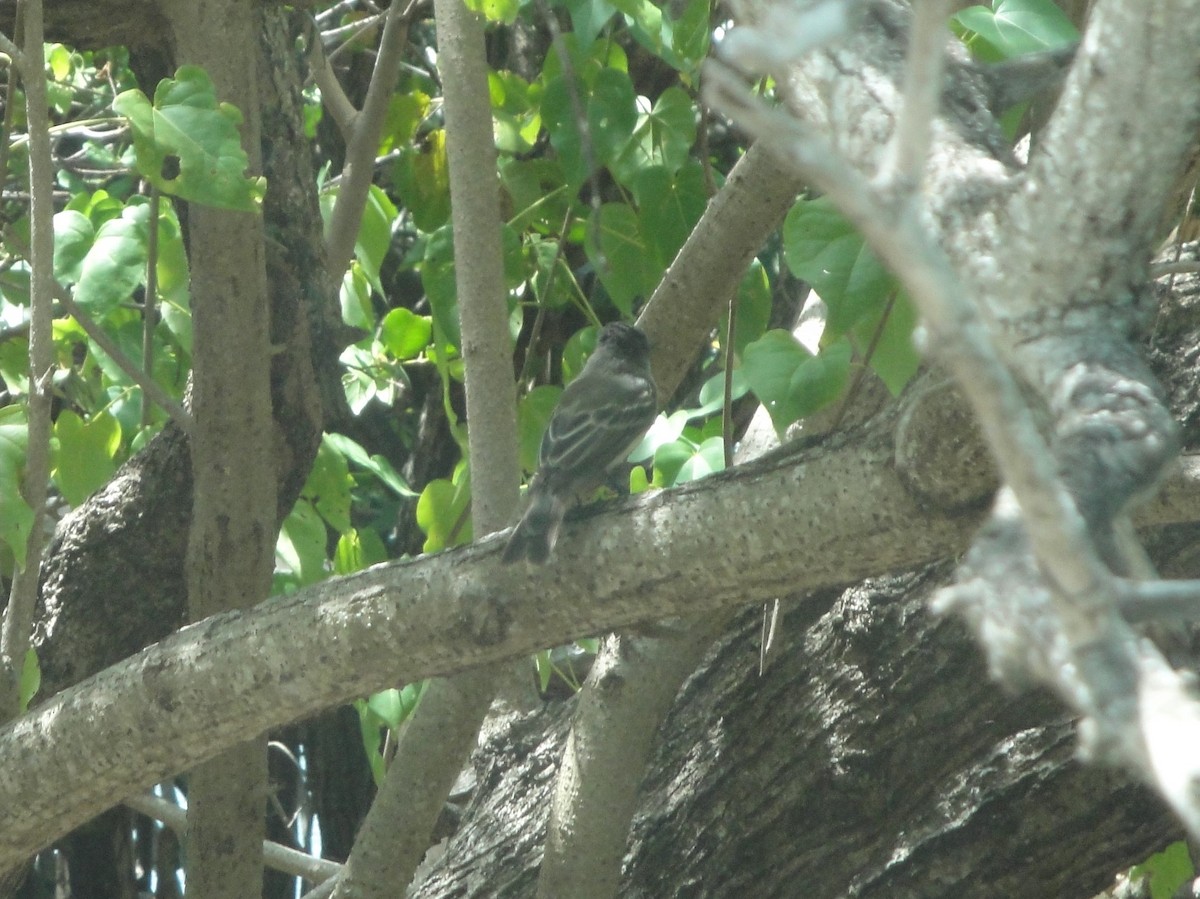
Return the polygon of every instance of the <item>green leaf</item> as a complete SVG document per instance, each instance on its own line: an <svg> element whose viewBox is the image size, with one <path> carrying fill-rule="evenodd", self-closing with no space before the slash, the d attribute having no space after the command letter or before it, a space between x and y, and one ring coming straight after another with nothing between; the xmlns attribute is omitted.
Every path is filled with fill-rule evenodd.
<svg viewBox="0 0 1200 899"><path fill-rule="evenodd" d="M416 145L405 147L393 169L393 176L397 192L404 205L412 214L414 223L421 231L434 232L449 222L450 212L449 178L445 130L437 129L424 136Z"/></svg>
<svg viewBox="0 0 1200 899"><path fill-rule="evenodd" d="M828 312L824 339L831 340L840 337L862 320L880 314L897 284L854 228L826 198L811 201L802 201L793 206L786 217L783 230L784 249L788 266L796 276L808 282L826 304Z"/></svg>
<svg viewBox="0 0 1200 899"><path fill-rule="evenodd" d="M408 360L420 355L429 344L432 337L432 317L418 315L403 307L390 310L381 323L380 338L389 352L399 360Z"/></svg>
<svg viewBox="0 0 1200 899"><path fill-rule="evenodd" d="M414 498L418 495L408 485L404 479L394 468L390 461L378 454L370 455L361 445L344 435L333 433L325 433L322 438L322 445L339 453L349 461L373 474L399 498Z"/></svg>
<svg viewBox="0 0 1200 899"><path fill-rule="evenodd" d="M897 396L916 373L920 364L920 356L913 345L912 336L917 320L916 310L902 292L897 297L876 343L875 350L870 360L870 367L876 372L893 395ZM859 347L865 350L873 338L880 318L876 317L862 321L854 330Z"/></svg>
<svg viewBox="0 0 1200 899"><path fill-rule="evenodd" d="M777 430L781 432L790 424L821 409L838 397L848 381L852 351L848 340L840 340L822 350L818 356L812 356L786 331L772 330L747 348L742 367L753 391L767 409Z"/></svg>
<svg viewBox="0 0 1200 899"><path fill-rule="evenodd" d="M581 292L567 261L566 253L561 252L558 240L544 240L535 238L530 240L528 250L532 255L535 268L534 279L534 289L541 303L548 308L560 308L569 303L573 295L578 296ZM547 282L553 270L554 278L547 290Z"/></svg>
<svg viewBox="0 0 1200 899"><path fill-rule="evenodd" d="M361 734L364 748L377 786L381 785L386 772L385 760L381 752L381 730L395 731L415 710L424 692L426 681L407 685L399 690L389 689L372 695L365 700L356 700L353 704L359 716Z"/></svg>
<svg viewBox="0 0 1200 899"><path fill-rule="evenodd" d="M582 98L578 80L574 81L576 99L572 97L570 84L563 75L548 79L541 100L541 114L551 145L554 149L568 185L576 188L587 179L590 173L590 168L584 154L583 144L576 114L576 101L580 109L585 109L586 101Z"/></svg>
<svg viewBox="0 0 1200 899"><path fill-rule="evenodd" d="M798 417L808 416L833 402L841 393L848 382L852 350L848 340L841 340L823 348L819 354L802 362L795 371L789 383L789 396L798 411Z"/></svg>
<svg viewBox="0 0 1200 899"><path fill-rule="evenodd" d="M397 215L397 209L380 187L371 184L365 204L355 248L356 256L372 286L379 293L383 295L384 291L379 279L380 271L392 241L392 228Z"/></svg>
<svg viewBox="0 0 1200 899"><path fill-rule="evenodd" d="M128 301L136 287L144 283L148 252L149 207L146 203L131 204L123 210L120 217L105 222L99 229L79 268L79 275L74 297L79 304L101 318L120 303Z"/></svg>
<svg viewBox="0 0 1200 899"><path fill-rule="evenodd" d="M502 154L526 154L533 150L542 126L540 111L528 82L514 72L488 70L489 93L492 105L496 146Z"/></svg>
<svg viewBox="0 0 1200 899"><path fill-rule="evenodd" d="M27 541L32 527L33 513L21 494L21 488L25 463L28 433L27 423L23 407L18 404L0 408L0 496L3 506L3 512L0 516L0 539L10 547L18 568L23 570L25 565Z"/></svg>
<svg viewBox="0 0 1200 899"><path fill-rule="evenodd" d="M518 425L520 460L522 471L533 472L537 466L541 440L554 409L562 392L562 388L552 385L535 387L521 399L518 409Z"/></svg>
<svg viewBox="0 0 1200 899"><path fill-rule="evenodd" d="M975 54L985 61L996 62L1014 58L1026 54L1061 47L1078 40L1078 32L1070 20L1053 0L997 0L993 9L980 5L965 8L951 18L951 24Z"/></svg>
<svg viewBox="0 0 1200 899"><path fill-rule="evenodd" d="M429 553L468 543L473 539L470 516L465 514L470 499L469 478L465 473L465 462L456 470L455 480L437 479L427 484L418 501L416 516L418 524L426 535L423 551Z"/></svg>
<svg viewBox="0 0 1200 899"><path fill-rule="evenodd" d="M115 458L121 443L121 425L107 412L96 412L86 423L73 410L67 409L61 412L54 424L53 435L57 443L53 480L71 507L80 506L94 491L109 481L117 467Z"/></svg>
<svg viewBox="0 0 1200 899"><path fill-rule="evenodd" d="M607 203L594 212L589 223L589 239L586 244L588 257L617 309L627 318L632 317L633 301L652 292L662 275L663 267L643 236L637 215L631 207L622 203Z"/></svg>
<svg viewBox="0 0 1200 899"><path fill-rule="evenodd" d="M687 0L672 30L672 47L678 56L689 64L685 73L694 78L700 63L706 58L711 42L712 27L710 23L710 0Z"/></svg>
<svg viewBox="0 0 1200 899"><path fill-rule="evenodd" d="M637 495L645 492L651 487L652 483L648 477L644 466L640 465L634 465L630 470L630 482L629 487L631 495Z"/></svg>
<svg viewBox="0 0 1200 899"><path fill-rule="evenodd" d="M10 339L0 342L0 377L14 396L23 396L28 394L29 353L28 338L14 334Z"/></svg>
<svg viewBox="0 0 1200 899"><path fill-rule="evenodd" d="M515 21L520 8L519 0L465 0L468 8L481 14L490 21L510 26Z"/></svg>
<svg viewBox="0 0 1200 899"><path fill-rule="evenodd" d="M364 331L372 330L375 324L374 309L371 300L371 284L360 263L355 258L343 275L339 293L339 305L343 321L348 325Z"/></svg>
<svg viewBox="0 0 1200 899"><path fill-rule="evenodd" d="M244 177L249 161L241 146L238 129L242 121L242 114L230 104L217 102L214 86L204 70L187 64L178 70L174 79L163 79L156 88L153 106L140 90L125 91L113 100L113 110L128 119L132 129L139 173L165 193L191 201L226 209L244 211L258 211L265 191L265 179Z"/></svg>
<svg viewBox="0 0 1200 899"><path fill-rule="evenodd" d="M637 41L654 55L673 68L679 68L679 63L671 48L671 21L663 16L663 11L651 0L614 0L615 5L626 16L630 32Z"/></svg>
<svg viewBox="0 0 1200 899"><path fill-rule="evenodd" d="M535 159L529 160L507 159L500 163L501 182L511 200L508 225L521 230L533 227L544 233L557 234L571 205L562 168L558 161L549 159Z"/></svg>
<svg viewBox="0 0 1200 899"><path fill-rule="evenodd" d="M632 82L627 72L618 69L604 68L597 74L587 95L587 119L594 157L596 165L606 165L624 149L630 138L638 121L636 98Z"/></svg>
<svg viewBox="0 0 1200 899"><path fill-rule="evenodd" d="M325 578L329 573L326 566L326 551L327 533L325 524L310 501L302 497L298 500L284 522L277 541L275 554L277 570L291 576L301 586L312 584Z"/></svg>
<svg viewBox="0 0 1200 899"><path fill-rule="evenodd" d="M382 786L386 773L385 761L380 750L380 729L386 725L374 712L370 710L365 700L356 700L353 704L359 715L360 733L365 753L377 788Z"/></svg>
<svg viewBox="0 0 1200 899"><path fill-rule="evenodd" d="M520 232L506 224L501 226L501 242L502 262L505 280L505 286L510 289L514 288L526 281L535 272L527 256Z"/></svg>
<svg viewBox="0 0 1200 899"><path fill-rule="evenodd" d="M421 123L428 115L431 103L430 97L419 90L414 90L409 93L396 93L391 96L385 120L383 135L379 149L381 155L408 144L414 138Z"/></svg>
<svg viewBox="0 0 1200 899"><path fill-rule="evenodd" d="M418 706L423 690L424 682L406 685L403 689L388 689L371 695L367 701L368 708L388 727L394 730L400 727Z"/></svg>
<svg viewBox="0 0 1200 899"><path fill-rule="evenodd" d="M62 81L67 81L71 68L71 53L63 44L55 43L43 47L46 62L55 80Z"/></svg>
<svg viewBox="0 0 1200 899"><path fill-rule="evenodd" d="M738 285L737 314L735 329L735 352L739 357L743 355L747 346L763 335L769 323L772 304L771 287L764 268L758 259L753 259ZM719 326L720 339L723 346L727 344L727 318L722 317Z"/></svg>
<svg viewBox="0 0 1200 899"><path fill-rule="evenodd" d="M335 446L323 440L301 493L313 506L328 526L340 534L347 534L351 529L350 511L351 507L351 488L353 483L345 454L339 452Z"/></svg>
<svg viewBox="0 0 1200 899"><path fill-rule="evenodd" d="M792 378L801 365L813 357L788 331L776 329L768 331L758 340L747 346L743 358L743 370L751 389L769 412L777 430L781 431L802 416L800 398L791 395Z"/></svg>
<svg viewBox="0 0 1200 899"><path fill-rule="evenodd" d="M720 411L724 407L725 371L714 375L705 382L700 391L698 397L699 407L687 409L689 420L705 416ZM749 382L742 369L735 369L732 374L731 399L735 401L746 394L750 388Z"/></svg>
<svg viewBox="0 0 1200 899"><path fill-rule="evenodd" d="M375 369L374 360L369 350L356 345L347 348L342 354L339 360L342 364L341 383L349 406L353 414L357 416L368 406L371 401L377 399L385 405L391 405L392 400L387 379L379 377Z"/></svg>
<svg viewBox="0 0 1200 899"><path fill-rule="evenodd" d="M661 445L655 452L654 457L655 483L668 487L674 485L679 473L683 466L691 456L694 448L690 442L684 439Z"/></svg>
<svg viewBox="0 0 1200 899"><path fill-rule="evenodd" d="M598 337L599 329L594 326L587 326L577 331L569 338L563 349L562 358L563 380L564 385L569 383L582 371L587 359L594 351Z"/></svg>
<svg viewBox="0 0 1200 899"><path fill-rule="evenodd" d="M562 41L556 41L547 54L540 78L546 86L551 80L564 75L564 67L559 52L560 47L565 48L570 59L572 72L589 87L598 73L606 68L629 72L628 60L625 52L618 41L583 42L574 32L561 35Z"/></svg>
<svg viewBox="0 0 1200 899"><path fill-rule="evenodd" d="M616 7L608 0L567 0L563 4L568 11L571 21L573 34L586 45L590 45L616 12Z"/></svg>
<svg viewBox="0 0 1200 899"><path fill-rule="evenodd" d="M696 107L686 93L678 87L668 87L660 96L650 111L639 117L631 140L624 142L624 148L619 156L610 166L618 180L625 184L632 184L641 170L652 165L661 165L673 174L688 161L690 150L696 138Z"/></svg>
<svg viewBox="0 0 1200 899"><path fill-rule="evenodd" d="M41 674L39 661L35 649L31 647L26 650L19 687L19 708L21 713L26 712L32 699L40 689L41 683Z"/></svg>
<svg viewBox="0 0 1200 899"><path fill-rule="evenodd" d="M724 450L723 439L719 436L706 439L683 463L671 485L685 483L701 479L713 473L724 470Z"/></svg>
<svg viewBox="0 0 1200 899"><path fill-rule="evenodd" d="M1150 881L1150 890L1152 899L1171 899L1184 884L1195 876L1186 841L1180 840L1133 868L1130 873L1131 880L1147 876Z"/></svg>
<svg viewBox="0 0 1200 899"><path fill-rule="evenodd" d="M627 73L616 68L601 68L594 76L590 85L576 72L576 79L569 83L563 75L548 80L541 102L542 119L547 129L551 144L557 153L569 184L578 185L588 178L594 168L607 164L626 148L638 119L634 89ZM590 143L585 145L580 130L580 110L587 120Z"/></svg>
<svg viewBox="0 0 1200 899"><path fill-rule="evenodd" d="M92 245L95 235L95 230L90 220L83 213L68 209L56 214L53 219L54 241L54 260L53 267L56 280L65 285L73 284L79 279L84 258Z"/></svg>
<svg viewBox="0 0 1200 899"><path fill-rule="evenodd" d="M634 462L640 462L656 455L659 449L678 440L691 416L689 410L678 410L667 416L660 414L647 432L642 441L629 455L629 459Z"/></svg>
<svg viewBox="0 0 1200 899"><path fill-rule="evenodd" d="M430 303L433 318L445 339L455 348L461 346L461 337L457 303L457 289L455 277L453 234L451 225L445 225L429 236L426 243L424 259L421 269L421 280Z"/></svg>
<svg viewBox="0 0 1200 899"><path fill-rule="evenodd" d="M690 162L673 175L664 165L652 165L642 170L634 178L632 187L639 209L640 227L663 269L671 263L707 207L708 195L702 168L698 163Z"/></svg>
<svg viewBox="0 0 1200 899"><path fill-rule="evenodd" d="M343 575L359 571L388 559L387 550L377 532L373 528L352 529L340 535L335 550L333 562L334 574Z"/></svg>
<svg viewBox="0 0 1200 899"><path fill-rule="evenodd" d="M190 352L192 344L190 305L190 271L179 222L172 204L161 203L158 227L158 252L156 272L161 315L170 332L179 340L184 349Z"/></svg>

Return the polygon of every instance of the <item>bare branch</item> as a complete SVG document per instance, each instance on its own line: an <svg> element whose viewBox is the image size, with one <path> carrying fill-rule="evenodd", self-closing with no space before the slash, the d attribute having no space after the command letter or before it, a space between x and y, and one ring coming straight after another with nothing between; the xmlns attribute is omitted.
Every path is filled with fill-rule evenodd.
<svg viewBox="0 0 1200 899"><path fill-rule="evenodd" d="M340 864L310 855L268 840L263 840L263 854L266 865L276 870L295 875L314 882L321 881L337 875L343 869ZM187 835L187 814L184 809L168 801L152 796L141 795L125 799L124 805L142 814L162 822L182 838Z"/></svg>
<svg viewBox="0 0 1200 899"><path fill-rule="evenodd" d="M354 117L351 136L347 147L342 183L326 230L329 270L335 279L339 279L350 263L374 169L374 160L407 37L409 23L418 0L394 0L388 10L374 69L362 111ZM346 114L345 110L340 111L339 122Z"/></svg>
<svg viewBox="0 0 1200 899"><path fill-rule="evenodd" d="M54 177L51 154L45 72L41 65L44 37L42 0L32 0L24 5L23 34L26 60L37 60L37 65L26 65L22 70L29 138L30 221L32 249L30 263L32 267L27 416L27 446L22 488L23 499L32 512L23 561L18 559L0 633L0 720L6 720L19 712L19 681L30 642L45 537L44 524L50 473L51 389L54 366L53 330L53 259L54 249L52 192Z"/></svg>
<svg viewBox="0 0 1200 899"><path fill-rule="evenodd" d="M919 192L932 140L932 131L941 95L947 34L946 21L950 5L949 0L918 0L914 5L915 14L910 33L903 92L903 104L899 112L897 123L879 180L883 192Z"/></svg>

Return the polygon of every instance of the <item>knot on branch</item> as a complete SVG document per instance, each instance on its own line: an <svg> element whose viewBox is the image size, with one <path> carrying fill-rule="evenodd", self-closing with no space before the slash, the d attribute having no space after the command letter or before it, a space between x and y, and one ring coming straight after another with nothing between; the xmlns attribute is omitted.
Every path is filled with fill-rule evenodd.
<svg viewBox="0 0 1200 899"><path fill-rule="evenodd" d="M1085 361L1066 368L1053 392L1050 409L1055 423L1051 443L1062 476L1095 539L1104 540L1114 518L1138 501L1146 499L1157 486L1166 467L1180 449L1179 429L1162 399L1160 387L1139 359L1127 358L1116 364Z"/></svg>

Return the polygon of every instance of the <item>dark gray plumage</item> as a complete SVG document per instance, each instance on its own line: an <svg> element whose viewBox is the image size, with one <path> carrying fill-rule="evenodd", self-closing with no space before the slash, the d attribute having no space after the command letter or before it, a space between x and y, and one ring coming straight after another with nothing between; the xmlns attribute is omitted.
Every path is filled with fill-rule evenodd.
<svg viewBox="0 0 1200 899"><path fill-rule="evenodd" d="M538 469L529 487L529 506L511 535L502 557L506 564L523 558L538 565L547 561L555 543L564 513L575 497L602 484L609 470L623 461L653 423L657 413L657 395L649 365L649 341L638 327L620 322L606 325L600 332L597 347L580 374L567 386L552 416L540 446Z"/></svg>

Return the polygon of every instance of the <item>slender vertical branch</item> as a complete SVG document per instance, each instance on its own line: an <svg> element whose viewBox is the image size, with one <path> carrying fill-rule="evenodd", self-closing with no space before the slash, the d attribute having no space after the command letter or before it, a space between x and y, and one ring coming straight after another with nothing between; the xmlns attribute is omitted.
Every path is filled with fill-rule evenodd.
<svg viewBox="0 0 1200 899"><path fill-rule="evenodd" d="M271 392L271 341L265 243L261 216L190 204L188 246L191 267L193 341L191 463L193 481L192 514L185 566L189 617L194 621L227 609L248 607L270 594L277 529L277 458ZM242 742L189 772L189 827L186 866L188 896L192 899L256 899L261 895L263 871L262 843L268 787L266 745L259 730L241 733ZM251 174L262 172L261 108L257 86L260 77L258 33L264 23L256 6L236 0L213 0L202 5L185 0L165 0L165 10L172 25L177 62L203 65L212 75L219 97L237 106L243 115L241 140Z"/></svg>
<svg viewBox="0 0 1200 899"><path fill-rule="evenodd" d="M404 48L407 41L408 25L416 6L416 0L393 0L388 13L363 109L353 118L340 189L327 227L326 238L330 273L338 280L349 265L359 230L366 198L372 179L375 152L379 145L389 100L393 92ZM344 108L338 105L340 122L346 115Z"/></svg>
<svg viewBox="0 0 1200 899"><path fill-rule="evenodd" d="M932 139L932 131L941 93L947 32L946 23L950 5L949 0L917 0L914 5L914 18L909 37L903 92L903 102L881 175L883 183L906 192L919 191Z"/></svg>
<svg viewBox="0 0 1200 899"><path fill-rule="evenodd" d="M51 396L50 391L53 366L52 324L53 320L53 180L46 85L43 58L44 29L42 0L30 0L23 4L23 51L15 57L23 61L21 74L25 92L29 142L29 164L31 207L31 280L30 349L27 452L23 488L24 499L33 513L23 563L15 573L0 635L0 671L3 675L0 721L18 712L19 678L29 645L44 543L44 520L50 465Z"/></svg>
<svg viewBox="0 0 1200 899"><path fill-rule="evenodd" d="M518 461L515 413L516 399L503 272L498 184L482 20L459 0L435 0L435 13L444 93L457 285L466 378L468 437L472 484L472 516L476 537L506 526L517 506ZM367 817L333 896L388 895L411 879L451 787L474 745L481 724L507 669L488 667L432 682L405 728L386 779Z"/></svg>
<svg viewBox="0 0 1200 899"><path fill-rule="evenodd" d="M158 226L161 203L161 194L157 187L152 187L150 198L150 228L148 236L146 281L142 312L143 320L142 369L148 381L153 381L153 338L158 316L157 289ZM143 392L142 401L141 420L143 427L149 426L151 413L151 397Z"/></svg>

